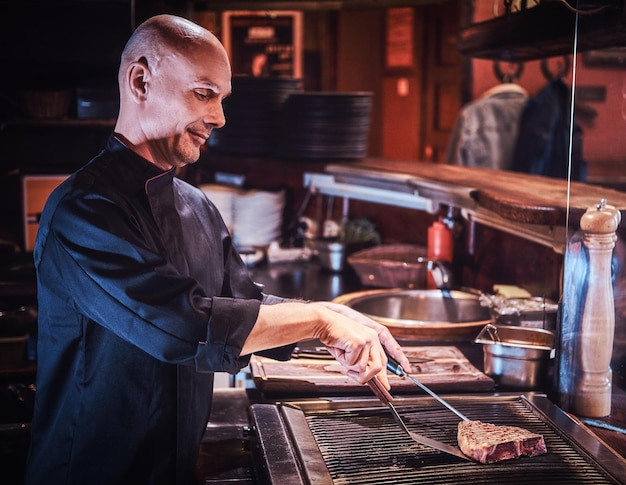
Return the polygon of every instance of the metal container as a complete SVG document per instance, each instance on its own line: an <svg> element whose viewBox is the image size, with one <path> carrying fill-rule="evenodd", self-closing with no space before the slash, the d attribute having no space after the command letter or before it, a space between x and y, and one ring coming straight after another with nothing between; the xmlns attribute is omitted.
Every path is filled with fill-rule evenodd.
<svg viewBox="0 0 626 485"><path fill-rule="evenodd" d="M323 268L335 272L340 272L343 270L346 256L346 245L340 242L319 240L315 242L315 253L316 253L320 264Z"/></svg>
<svg viewBox="0 0 626 485"><path fill-rule="evenodd" d="M531 297L529 298L512 298L504 299L499 306L492 309L494 318L496 324L520 326L522 327L552 330L556 329L557 314L558 306L555 302L541 297Z"/></svg>
<svg viewBox="0 0 626 485"><path fill-rule="evenodd" d="M554 356L554 334L549 330L487 324L476 338L475 343L483 344L484 362L484 372L495 380L499 386L515 389L533 390L539 388L545 381L550 361Z"/></svg>

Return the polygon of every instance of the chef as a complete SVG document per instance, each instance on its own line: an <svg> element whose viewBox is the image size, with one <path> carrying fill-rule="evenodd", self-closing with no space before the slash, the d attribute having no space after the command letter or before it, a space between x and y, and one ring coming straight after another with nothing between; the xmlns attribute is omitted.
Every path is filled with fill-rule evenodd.
<svg viewBox="0 0 626 485"><path fill-rule="evenodd" d="M41 217L34 256L37 273L39 314L37 390L26 483L79 484L193 484L199 445L209 417L214 371L237 373L255 352L287 360L295 342L318 338L356 381L363 384L376 375L388 389L385 350L409 369L408 360L386 328L348 308L328 302L303 302L266 295L251 279L215 206L199 190L176 178L176 170L197 160L213 129L225 125L222 103L231 91L231 71L227 54L215 36L203 28L178 16L161 15L148 19L134 31L122 54L119 72L120 110L113 134L104 150L51 194Z"/></svg>

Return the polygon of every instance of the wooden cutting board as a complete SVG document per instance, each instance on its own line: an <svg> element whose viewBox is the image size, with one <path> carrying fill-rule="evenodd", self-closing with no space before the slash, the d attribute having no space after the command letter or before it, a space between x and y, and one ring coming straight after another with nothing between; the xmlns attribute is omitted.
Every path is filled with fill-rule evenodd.
<svg viewBox="0 0 626 485"><path fill-rule="evenodd" d="M332 358L293 358L289 361L283 362L253 355L250 362L251 373L256 387L262 394L276 396L305 396L370 394L368 386L361 386L345 374L344 368ZM412 364L410 374L432 390L440 392L480 392L493 390L495 385L493 380L473 366L456 346L416 346L402 348ZM425 394L422 390L409 380L389 374L392 394Z"/></svg>

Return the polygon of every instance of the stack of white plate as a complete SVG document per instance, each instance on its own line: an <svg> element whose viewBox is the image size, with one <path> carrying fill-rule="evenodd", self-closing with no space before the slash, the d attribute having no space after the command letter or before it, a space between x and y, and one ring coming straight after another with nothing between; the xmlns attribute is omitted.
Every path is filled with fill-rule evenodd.
<svg viewBox="0 0 626 485"><path fill-rule="evenodd" d="M235 222L234 211L234 201L241 189L217 184L205 184L198 187L202 190L207 197L218 209L231 235L234 231Z"/></svg>
<svg viewBox="0 0 626 485"><path fill-rule="evenodd" d="M275 192L256 190L250 190L238 194L234 201L234 211L235 219L234 238L235 244L239 249L266 245L280 238L285 198L283 191Z"/></svg>
<svg viewBox="0 0 626 485"><path fill-rule="evenodd" d="M280 239L283 214L285 202L285 195L283 191L273 192L257 190L245 190L217 184L206 184L198 186L218 209L238 248L245 249L268 245L272 242Z"/></svg>

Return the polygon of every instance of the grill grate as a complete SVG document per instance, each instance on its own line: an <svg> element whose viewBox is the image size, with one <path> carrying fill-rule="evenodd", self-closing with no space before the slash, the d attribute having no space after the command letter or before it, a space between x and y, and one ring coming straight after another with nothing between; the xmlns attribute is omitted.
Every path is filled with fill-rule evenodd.
<svg viewBox="0 0 626 485"><path fill-rule="evenodd" d="M414 442L397 426L386 408L366 408L358 409L310 411L306 414L306 420L335 484L456 484L466 482L470 476L473 483L500 484L505 476L507 484L602 484L619 483L603 472L592 459L563 437L521 400L455 406L468 417L496 424L519 426L543 435L549 452L541 456L485 465L471 462L466 462ZM458 418L435 404L431 406L408 407L396 406L410 429L424 435L451 445L457 446L456 433Z"/></svg>

